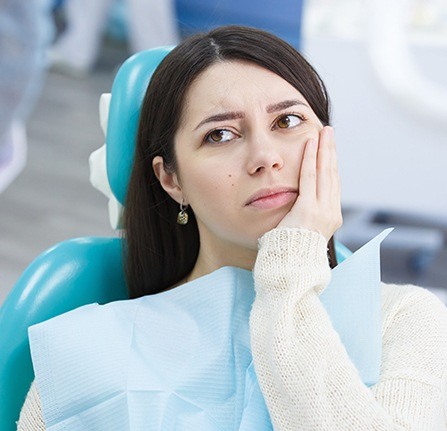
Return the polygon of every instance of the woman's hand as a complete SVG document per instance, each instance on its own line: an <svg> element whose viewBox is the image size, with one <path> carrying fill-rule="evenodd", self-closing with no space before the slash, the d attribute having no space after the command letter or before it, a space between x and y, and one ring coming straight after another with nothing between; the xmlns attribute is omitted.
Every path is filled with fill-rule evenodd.
<svg viewBox="0 0 447 431"><path fill-rule="evenodd" d="M319 232L328 240L332 237L335 232L342 224L340 185L333 128L326 125L320 132L319 142L313 139L307 142L302 162L299 180L299 194L293 206L289 212L278 225L278 227L300 227Z"/></svg>

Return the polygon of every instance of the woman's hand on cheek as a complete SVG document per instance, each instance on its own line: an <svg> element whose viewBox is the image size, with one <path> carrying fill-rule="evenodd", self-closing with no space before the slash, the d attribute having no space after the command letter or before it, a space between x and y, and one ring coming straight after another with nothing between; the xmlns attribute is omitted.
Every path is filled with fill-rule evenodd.
<svg viewBox="0 0 447 431"><path fill-rule="evenodd" d="M342 224L340 185L333 129L327 126L322 129L319 136L319 142L312 139L307 142L301 166L299 181L299 194L293 206L287 215L279 222L278 227L300 227L319 232L328 240L332 237L335 232Z"/></svg>

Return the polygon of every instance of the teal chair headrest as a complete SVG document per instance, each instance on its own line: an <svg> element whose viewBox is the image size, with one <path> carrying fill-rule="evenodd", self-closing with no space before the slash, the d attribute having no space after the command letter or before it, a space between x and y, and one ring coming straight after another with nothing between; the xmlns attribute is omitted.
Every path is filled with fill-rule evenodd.
<svg viewBox="0 0 447 431"><path fill-rule="evenodd" d="M110 186L113 193L119 202L124 205L129 180L134 158L137 130L141 107L149 82L155 70L167 54L171 51L173 47L161 47L137 53L124 62L120 68L114 80L112 88L112 94L109 111L106 139L107 155L107 173Z"/></svg>

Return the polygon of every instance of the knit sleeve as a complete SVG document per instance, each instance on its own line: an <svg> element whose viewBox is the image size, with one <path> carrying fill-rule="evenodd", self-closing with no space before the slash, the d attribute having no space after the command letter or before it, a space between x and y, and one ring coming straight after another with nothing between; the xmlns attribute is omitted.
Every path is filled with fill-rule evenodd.
<svg viewBox="0 0 447 431"><path fill-rule="evenodd" d="M447 393L446 377L447 359L447 311L437 298L420 303L413 298L402 302L386 300L388 308L383 334L383 356L379 382L372 389L364 385L357 370L351 361L319 298L330 279L326 240L319 233L299 228L277 228L265 234L259 241L259 251L254 270L256 296L251 313L250 322L252 350L257 376L276 431L319 430L399 431L404 430L447 430L445 412ZM422 289L416 288L419 296L435 296Z"/></svg>
<svg viewBox="0 0 447 431"><path fill-rule="evenodd" d="M45 426L42 414L40 397L39 396L35 383L33 382L30 389L28 393L24 404L21 411L19 420L17 424L17 431L45 431Z"/></svg>

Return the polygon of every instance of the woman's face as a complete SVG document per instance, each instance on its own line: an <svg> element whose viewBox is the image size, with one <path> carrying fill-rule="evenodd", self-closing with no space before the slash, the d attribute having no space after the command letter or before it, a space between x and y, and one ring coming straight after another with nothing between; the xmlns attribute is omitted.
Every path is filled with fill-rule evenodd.
<svg viewBox="0 0 447 431"><path fill-rule="evenodd" d="M256 251L258 238L276 226L291 208L299 192L298 181L305 143L311 138L317 139L323 126L302 95L286 81L272 72L251 63L232 61L214 64L203 72L193 83L187 93L181 121L175 136L175 149L178 169L176 173L158 175L165 190L179 203L182 199L194 210L200 233L201 247L218 254L220 249L222 259L238 256L246 250ZM154 160L155 170L164 168Z"/></svg>

